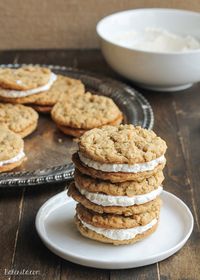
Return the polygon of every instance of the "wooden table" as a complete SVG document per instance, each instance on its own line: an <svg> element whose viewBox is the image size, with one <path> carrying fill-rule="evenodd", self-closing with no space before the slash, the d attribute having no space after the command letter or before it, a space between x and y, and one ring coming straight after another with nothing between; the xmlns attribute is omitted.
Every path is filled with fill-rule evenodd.
<svg viewBox="0 0 200 280"><path fill-rule="evenodd" d="M145 280L156 279L160 280L175 279L189 280L200 279L200 85L195 85L190 89L176 93L155 93L141 90L152 105L155 116L155 131L168 142L167 163L165 170L166 179L164 185L165 189L173 193L183 200L190 208L193 213L195 224L193 234L182 250L168 259L159 263L135 269L121 270L103 270L84 267L65 261L51 253L41 242L36 232L34 223L36 214L40 206L50 197L63 190L66 184L28 188L12 190L1 190L0 195L0 280L9 279L16 279L79 280L101 279L122 280L138 279ZM55 51L10 51L0 52L0 63L41 63L63 65L96 72L115 78L120 79L106 64L99 50L81 50ZM4 275L11 269L33 271L34 276L16 276Z"/></svg>

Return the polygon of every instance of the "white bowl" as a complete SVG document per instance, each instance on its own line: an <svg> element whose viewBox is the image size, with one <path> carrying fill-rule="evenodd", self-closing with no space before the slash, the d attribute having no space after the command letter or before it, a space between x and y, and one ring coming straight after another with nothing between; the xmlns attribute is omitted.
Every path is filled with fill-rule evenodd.
<svg viewBox="0 0 200 280"><path fill-rule="evenodd" d="M183 36L189 35L193 36L198 40L200 40L200 14L195 12L170 9L155 9L140 9L124 11L110 15L102 19L97 25L97 32L100 38L101 48L104 56L109 65L117 72L123 76L139 84L144 87L156 90L167 91L180 90L188 88L194 83L200 81L200 49L184 52L159 52L143 51L123 46L116 42L116 36L128 31L144 31L146 27L161 28L173 33Z"/></svg>

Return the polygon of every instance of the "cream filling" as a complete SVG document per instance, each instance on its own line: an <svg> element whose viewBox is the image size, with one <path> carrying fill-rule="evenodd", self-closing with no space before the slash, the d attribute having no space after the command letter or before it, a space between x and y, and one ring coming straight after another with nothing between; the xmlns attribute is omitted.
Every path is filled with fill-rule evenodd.
<svg viewBox="0 0 200 280"><path fill-rule="evenodd" d="M25 154L23 149L21 149L19 153L14 157L10 159L2 161L0 161L0 166L8 165L9 164L14 163L21 160L24 156L25 158Z"/></svg>
<svg viewBox="0 0 200 280"><path fill-rule="evenodd" d="M90 201L95 204L105 206L123 206L121 207L143 204L153 200L158 196L160 195L163 189L163 187L161 186L149 193L140 195L136 195L132 197L124 196L114 196L97 193L88 192L88 191L82 188L80 188L75 182L76 187L82 195L83 195Z"/></svg>
<svg viewBox="0 0 200 280"><path fill-rule="evenodd" d="M151 222L144 226L140 226L132 228L126 229L108 229L97 227L94 226L87 223L80 219L79 215L78 218L81 221L82 225L90 230L91 230L110 239L115 240L126 240L133 239L136 235L141 234L145 232L151 228L157 223L157 219L153 219Z"/></svg>
<svg viewBox="0 0 200 280"><path fill-rule="evenodd" d="M56 81L57 77L58 76L53 73L52 72L49 80L48 83L44 85L37 88L32 89L23 91L19 90L13 90L5 89L1 88L0 91L0 96L5 97L11 98L24 97L35 94L49 90L55 81ZM19 85L19 81L17 81L18 83Z"/></svg>
<svg viewBox="0 0 200 280"><path fill-rule="evenodd" d="M99 170L107 172L126 172L135 173L153 170L154 168L160 164L165 162L166 160L164 155L158 158L148 162L135 164L131 165L132 164L113 164L101 163L90 159L85 157L81 152L77 153L79 154L80 159L86 166Z"/></svg>

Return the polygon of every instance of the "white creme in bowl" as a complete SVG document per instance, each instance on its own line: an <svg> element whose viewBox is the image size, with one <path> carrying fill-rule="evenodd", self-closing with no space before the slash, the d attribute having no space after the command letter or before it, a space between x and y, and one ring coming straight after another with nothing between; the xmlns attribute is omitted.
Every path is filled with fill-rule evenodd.
<svg viewBox="0 0 200 280"><path fill-rule="evenodd" d="M143 51L158 52L185 52L193 50L200 49L200 42L194 37L190 35L182 36L168 31L168 30L160 28L147 27L142 31L137 31L133 30L131 31L127 31L113 37L113 41L125 47L136 49Z"/></svg>

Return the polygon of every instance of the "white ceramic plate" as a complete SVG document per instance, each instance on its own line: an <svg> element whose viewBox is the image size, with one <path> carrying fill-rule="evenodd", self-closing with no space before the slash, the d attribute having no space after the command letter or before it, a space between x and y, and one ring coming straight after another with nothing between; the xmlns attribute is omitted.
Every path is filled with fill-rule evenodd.
<svg viewBox="0 0 200 280"><path fill-rule="evenodd" d="M193 227L193 217L188 207L180 199L168 192L164 191L161 196L163 201L159 226L157 230L154 234L142 241L132 245L115 246L105 244L90 240L81 236L77 230L73 220L75 212L75 202L66 195L66 190L49 199L40 209L36 217L36 228L38 233L42 240L49 249L57 255L72 262L87 266L108 269L119 269L139 267L157 262L167 258L179 250L186 242L191 234Z"/></svg>

